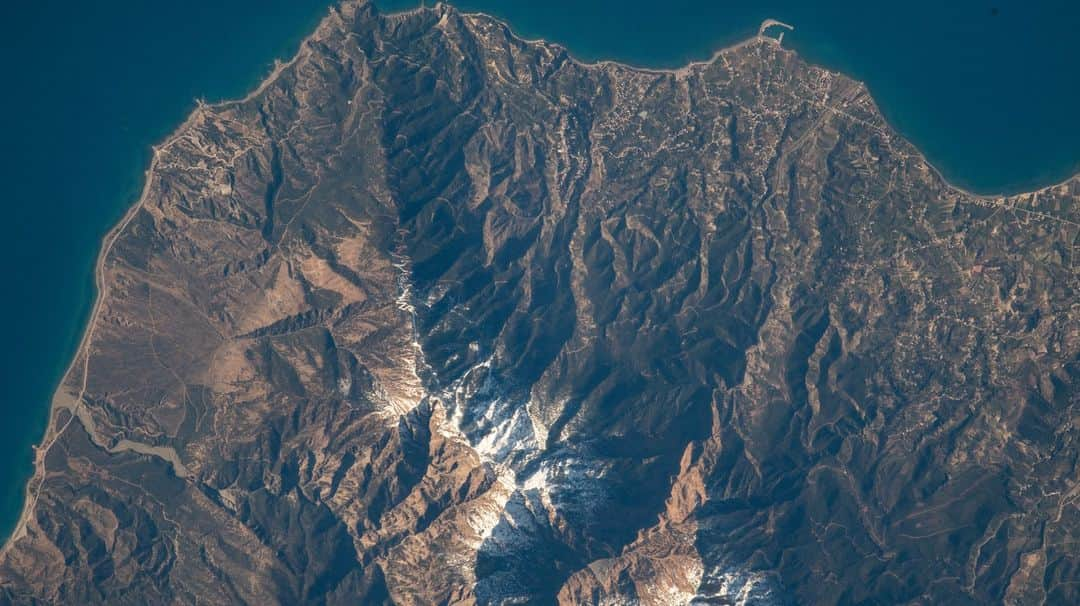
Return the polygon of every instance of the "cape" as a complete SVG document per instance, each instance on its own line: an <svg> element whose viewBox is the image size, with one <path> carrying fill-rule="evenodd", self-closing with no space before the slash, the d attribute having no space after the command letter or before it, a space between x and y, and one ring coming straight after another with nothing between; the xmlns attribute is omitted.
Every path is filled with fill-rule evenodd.
<svg viewBox="0 0 1080 606"><path fill-rule="evenodd" d="M155 151L142 197L104 242L97 270L98 296L82 345L56 394L21 522L0 555L0 601L9 603L210 604L671 604L1080 602L1078 446L1080 179L1015 196L980 196L952 187L883 119L863 84L806 62L763 34L676 71L581 63L556 44L518 39L499 20L442 5L385 15L364 0L335 7L297 54L244 100L201 106Z"/></svg>

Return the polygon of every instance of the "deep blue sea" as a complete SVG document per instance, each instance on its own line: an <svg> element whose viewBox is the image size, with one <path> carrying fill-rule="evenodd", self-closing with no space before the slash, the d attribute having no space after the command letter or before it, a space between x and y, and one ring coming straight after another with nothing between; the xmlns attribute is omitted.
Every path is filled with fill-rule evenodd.
<svg viewBox="0 0 1080 606"><path fill-rule="evenodd" d="M288 58L325 12L330 0L188 0L184 2L9 0L0 7L0 38L5 58L0 99L0 210L5 228L0 253L7 267L0 309L5 346L0 351L0 535L5 536L18 516L35 444L41 437L51 396L79 341L93 298L92 267L103 235L138 195L151 145L173 131L200 97L212 101L243 95L267 74L275 58ZM615 59L641 66L669 67L709 57L714 50L754 34L763 18L772 17L795 25L783 42L810 60L865 81L888 119L953 183L979 192L1020 191L1060 181L1080 168L1080 3L948 0L890 3L850 2L675 0L462 0L457 6L502 16L525 38L543 37L563 44L582 60ZM380 1L384 10L415 6L418 2Z"/></svg>

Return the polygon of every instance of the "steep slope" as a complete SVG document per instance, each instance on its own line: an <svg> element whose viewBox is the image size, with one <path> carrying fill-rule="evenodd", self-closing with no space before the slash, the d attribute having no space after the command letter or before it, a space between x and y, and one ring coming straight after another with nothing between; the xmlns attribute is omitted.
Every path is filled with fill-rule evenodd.
<svg viewBox="0 0 1080 606"><path fill-rule="evenodd" d="M680 71L648 71L615 64L582 65L552 44L522 41L487 15L464 15L444 6L382 16L367 2L348 2L333 11L294 59L245 100L200 108L155 154L143 198L106 242L99 269L100 296L84 344L59 390L22 523L0 558L0 594L6 602L129 603L630 603L1077 602L1078 592L1077 381L1080 338L1077 301L1078 180L1016 197L978 197L949 187L883 120L861 84L805 63L770 38L755 38Z"/></svg>

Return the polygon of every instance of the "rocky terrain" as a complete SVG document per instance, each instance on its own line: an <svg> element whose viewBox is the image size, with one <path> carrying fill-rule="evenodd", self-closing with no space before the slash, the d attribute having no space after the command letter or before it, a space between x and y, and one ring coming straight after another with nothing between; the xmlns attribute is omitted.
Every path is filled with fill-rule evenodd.
<svg viewBox="0 0 1080 606"><path fill-rule="evenodd" d="M392 15L351 0L333 11L293 59L244 100L199 108L155 153L141 200L105 242L99 267L99 300L80 351L57 394L20 525L0 556L0 602L16 604L721 604L1080 603L1079 307L1080 179L1019 196L980 197L952 188L884 121L861 83L807 64L772 38L759 36L678 71L575 62L560 46L517 39L502 22L440 6Z"/></svg>

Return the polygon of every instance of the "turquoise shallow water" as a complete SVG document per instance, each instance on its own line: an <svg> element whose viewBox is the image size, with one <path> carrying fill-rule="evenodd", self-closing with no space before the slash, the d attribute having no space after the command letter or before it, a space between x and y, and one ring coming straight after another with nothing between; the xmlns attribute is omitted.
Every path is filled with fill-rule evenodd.
<svg viewBox="0 0 1080 606"><path fill-rule="evenodd" d="M4 4L0 11L0 35L7 60L0 106L4 138L0 168L4 233L0 250L8 268L5 295L0 301L6 345L0 354L0 413L0 534L6 534L18 515L32 456L31 445L41 438L50 396L77 345L93 298L92 267L102 236L137 196L151 145L171 132L191 109L197 97L215 100L243 95L269 71L273 58L287 58L323 15L329 0L192 0L182 3L152 3L130 0L85 3L52 1ZM636 65L669 67L710 56L713 50L752 35L763 18L774 17L797 26L784 42L813 61L865 80L891 123L916 143L951 182L980 192L1019 191L1059 181L1080 169L1080 121L1076 114L1080 84L1080 5L1073 3L970 2L836 3L669 0L663 3L628 0L462 0L461 8L488 12L507 19L521 36L557 40L582 59L617 59ZM403 8L416 2L385 1L382 8Z"/></svg>

